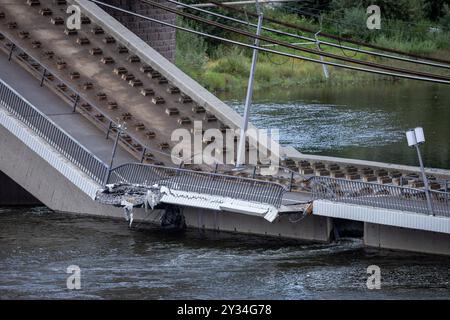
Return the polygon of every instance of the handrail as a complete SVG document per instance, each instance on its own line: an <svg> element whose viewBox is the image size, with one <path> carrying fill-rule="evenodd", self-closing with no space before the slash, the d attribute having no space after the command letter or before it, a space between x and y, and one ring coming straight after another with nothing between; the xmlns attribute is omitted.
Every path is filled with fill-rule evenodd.
<svg viewBox="0 0 450 320"><path fill-rule="evenodd" d="M0 80L0 102L7 110L13 114L22 122L32 129L42 138L61 153L97 182L101 184L108 169L106 164L79 143L65 131L35 107L19 93L1 79Z"/></svg>
<svg viewBox="0 0 450 320"><path fill-rule="evenodd" d="M426 214L450 217L450 193L434 190L430 190L433 210L430 213L426 201L425 190L398 186L358 181L353 181L342 179L326 177L312 177L310 180L311 186L311 190L314 200L323 199L338 202L350 203L397 210L407 211Z"/></svg>
<svg viewBox="0 0 450 320"><path fill-rule="evenodd" d="M148 164L129 163L124 164L112 169L108 184L121 183L128 183L146 186L152 186L156 184L164 185L173 190L178 190L225 197L236 199L266 203L280 208L284 193L288 190L282 185L277 183L258 180L249 178L226 175L215 173L204 172L178 168L166 167Z"/></svg>
<svg viewBox="0 0 450 320"><path fill-rule="evenodd" d="M43 68L50 73L76 95L75 98L72 97L58 87L55 88L68 99L74 103L79 105L79 101L76 99L82 99L106 119L110 122L109 123L107 130L112 130L111 125L118 125L118 123L114 120L91 100L85 94L81 93L68 82L61 77L57 75L55 71L32 54L12 39L9 35L2 32L3 36L17 48L21 50L24 53L30 58L36 62ZM171 154L149 147L133 134L127 131L123 131L128 135L145 150L160 154L168 157L172 157ZM135 147L130 143L124 140L121 141L128 145L131 149L135 150ZM43 83L48 84L48 79L43 75ZM182 159L173 155L173 156L180 160ZM30 69L34 71L38 71L32 68ZM8 48L11 50L15 50L14 48L12 49ZM99 122L98 120L95 122ZM94 117L91 118L95 119Z"/></svg>

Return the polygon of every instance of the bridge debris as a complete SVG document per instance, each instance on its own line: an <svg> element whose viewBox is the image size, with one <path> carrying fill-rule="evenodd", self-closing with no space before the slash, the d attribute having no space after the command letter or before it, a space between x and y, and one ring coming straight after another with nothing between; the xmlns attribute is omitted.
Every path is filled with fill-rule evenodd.
<svg viewBox="0 0 450 320"><path fill-rule="evenodd" d="M150 208L152 211L159 204L163 194L170 192L167 188L156 185L149 187L144 187L136 185L122 184L110 184L105 186L107 187L97 192L96 201L105 204L123 208L126 221L129 222L129 227L131 227L134 219L133 213L133 209L136 208L144 207L146 212Z"/></svg>

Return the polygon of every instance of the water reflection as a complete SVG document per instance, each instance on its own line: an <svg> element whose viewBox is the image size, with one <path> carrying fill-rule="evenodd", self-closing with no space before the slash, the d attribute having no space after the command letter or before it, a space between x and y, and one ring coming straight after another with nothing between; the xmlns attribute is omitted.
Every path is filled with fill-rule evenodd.
<svg viewBox="0 0 450 320"><path fill-rule="evenodd" d="M427 142L423 147L426 166L450 168L450 87L442 85L431 85L413 82L402 84L380 84L361 87L356 86L340 87L302 88L289 92L256 93L251 115L251 122L260 127L281 129L281 142L285 145L293 146L302 152L413 165L417 165L416 155L406 144L404 133L407 129L418 126L424 127ZM242 101L231 101L230 103L238 112L242 112L243 106ZM227 100L227 95L221 97Z"/></svg>

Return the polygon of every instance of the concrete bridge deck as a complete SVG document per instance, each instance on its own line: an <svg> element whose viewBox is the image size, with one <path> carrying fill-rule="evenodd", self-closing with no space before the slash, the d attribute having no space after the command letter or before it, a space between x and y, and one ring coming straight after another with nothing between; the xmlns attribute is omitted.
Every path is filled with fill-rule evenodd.
<svg viewBox="0 0 450 320"><path fill-rule="evenodd" d="M8 57L4 53L0 53L0 78L10 85L25 98L62 128L70 135L107 164L110 160L113 146L113 139L106 139L105 135L96 127L85 119L78 111L73 112L72 108L53 92L44 87L40 87L39 81L14 62L8 61ZM135 161L135 158L128 152L119 147L115 160L116 165Z"/></svg>

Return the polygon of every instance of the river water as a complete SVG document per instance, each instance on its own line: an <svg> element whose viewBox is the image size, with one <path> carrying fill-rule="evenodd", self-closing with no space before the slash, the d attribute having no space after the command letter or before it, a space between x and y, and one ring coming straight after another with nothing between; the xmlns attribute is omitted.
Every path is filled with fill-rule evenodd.
<svg viewBox="0 0 450 320"><path fill-rule="evenodd" d="M172 233L142 224L129 229L123 221L54 213L43 207L32 208L0 209L0 299L66 298L109 299L369 299L450 299L450 258L437 256L364 248L360 239L341 239L338 243L318 244L221 233L203 232L196 230ZM277 99L270 94L259 95L252 111L252 122L262 127L277 128L281 130L283 144L293 146L304 152L412 164L416 164L415 154L405 146L404 130L419 125L424 127L427 139L424 150L426 165L449 169L450 159L450 92L445 86L411 85L391 85L361 88L344 88L300 89L296 92L276 93ZM81 290L70 290L66 288L67 268L70 264L81 268ZM367 290L367 268L372 264L381 268L381 290ZM242 110L242 102L230 102L238 111Z"/></svg>
<svg viewBox="0 0 450 320"><path fill-rule="evenodd" d="M387 83L361 87L355 86L338 87L300 88L294 91L258 93L255 102L252 106L250 119L258 127L280 129L280 141L283 145L292 146L304 153L318 154L412 165L418 165L417 155L414 150L407 147L405 131L418 126L423 126L427 142L422 146L425 166L450 169L450 87L442 85L430 85L411 81L404 84L396 84ZM242 114L243 108L243 101L231 101L231 105Z"/></svg>

